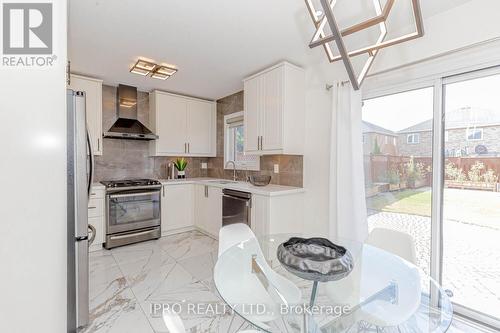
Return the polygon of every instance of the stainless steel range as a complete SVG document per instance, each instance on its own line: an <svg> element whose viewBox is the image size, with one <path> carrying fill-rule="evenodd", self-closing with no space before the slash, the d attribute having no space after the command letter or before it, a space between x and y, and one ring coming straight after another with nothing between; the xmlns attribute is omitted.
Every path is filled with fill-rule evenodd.
<svg viewBox="0 0 500 333"><path fill-rule="evenodd" d="M104 246L107 249L153 239L157 239L161 237L161 202L160 197L161 185L160 181L148 179L129 179L131 180L109 181L100 182L106 187L106 210L107 214L106 223L106 240Z"/></svg>

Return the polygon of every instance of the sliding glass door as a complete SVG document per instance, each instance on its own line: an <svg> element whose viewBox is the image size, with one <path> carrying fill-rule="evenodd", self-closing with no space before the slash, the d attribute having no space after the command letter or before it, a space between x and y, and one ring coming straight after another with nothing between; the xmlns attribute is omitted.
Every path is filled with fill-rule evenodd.
<svg viewBox="0 0 500 333"><path fill-rule="evenodd" d="M394 90L364 100L362 112L364 171L369 230L376 228L387 228L410 234L416 245L416 264L449 291L455 312L500 329L500 68L437 79L429 82L428 87L411 90Z"/></svg>
<svg viewBox="0 0 500 333"><path fill-rule="evenodd" d="M445 131L444 146L445 162L444 167L445 177L443 198L442 275L442 285L453 292L453 301L457 310L492 324L500 318L500 188L499 183L500 167L500 75L486 72L475 73L446 79L443 87L444 103L444 123Z"/></svg>
<svg viewBox="0 0 500 333"><path fill-rule="evenodd" d="M378 228L391 229L411 235L415 242L417 255L416 264L428 274L430 274L431 246L432 164L433 112L433 88L429 87L375 98L364 101L362 112L363 149L364 159L365 183L369 231Z"/></svg>

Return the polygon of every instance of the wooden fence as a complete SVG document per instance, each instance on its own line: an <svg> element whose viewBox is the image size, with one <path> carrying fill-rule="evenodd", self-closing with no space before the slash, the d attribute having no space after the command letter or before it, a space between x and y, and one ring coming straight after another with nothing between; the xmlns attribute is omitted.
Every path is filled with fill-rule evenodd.
<svg viewBox="0 0 500 333"><path fill-rule="evenodd" d="M411 160L411 156L402 156L375 154L364 155L365 184L382 183L391 183L391 173L398 172L401 179L401 184L407 178L405 165ZM473 165L479 162L484 163L484 168L481 172L482 175L488 170L493 170L495 174L500 177L500 157L450 157L445 159L445 164L452 163L458 168L462 170L466 177ZM496 191L500 190L499 183L486 184L485 182L458 181L451 179L446 179L445 185L450 188L473 189ZM414 162L423 164L426 173L425 178L419 182L421 186L430 186L432 182L432 157L414 157Z"/></svg>
<svg viewBox="0 0 500 333"><path fill-rule="evenodd" d="M398 172L402 181L407 178L407 171L405 167L407 163L411 160L411 156L403 156L371 154L369 155L364 155L365 183L369 184L372 183L389 183L391 177L390 173ZM422 179L422 186L430 186L432 179L432 157L415 157L414 162L423 164L425 170L429 170L426 174L424 179Z"/></svg>

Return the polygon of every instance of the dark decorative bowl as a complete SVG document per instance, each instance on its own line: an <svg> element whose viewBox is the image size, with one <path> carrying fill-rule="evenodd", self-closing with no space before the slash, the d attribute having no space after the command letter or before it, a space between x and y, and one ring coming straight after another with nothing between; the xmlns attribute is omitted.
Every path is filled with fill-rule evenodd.
<svg viewBox="0 0 500 333"><path fill-rule="evenodd" d="M261 175L256 175L252 176L249 176L248 179L251 184L255 186L265 186L269 184L271 180L271 176Z"/></svg>
<svg viewBox="0 0 500 333"><path fill-rule="evenodd" d="M306 239L297 237L293 237L278 247L277 253L277 257L280 262L288 271L297 276L307 280L323 282L334 281L339 280L347 276L353 270L353 259L351 253L345 248L335 244L324 238L312 238Z"/></svg>

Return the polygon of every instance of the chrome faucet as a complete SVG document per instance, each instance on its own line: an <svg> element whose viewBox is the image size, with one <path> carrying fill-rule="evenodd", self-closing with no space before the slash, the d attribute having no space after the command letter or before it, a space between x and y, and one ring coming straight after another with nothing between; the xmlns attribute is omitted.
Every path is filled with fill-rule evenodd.
<svg viewBox="0 0 500 333"><path fill-rule="evenodd" d="M225 167L227 168L228 165L231 164L233 165L233 181L237 181L236 172L236 166L234 161L231 160L227 162L226 163Z"/></svg>

